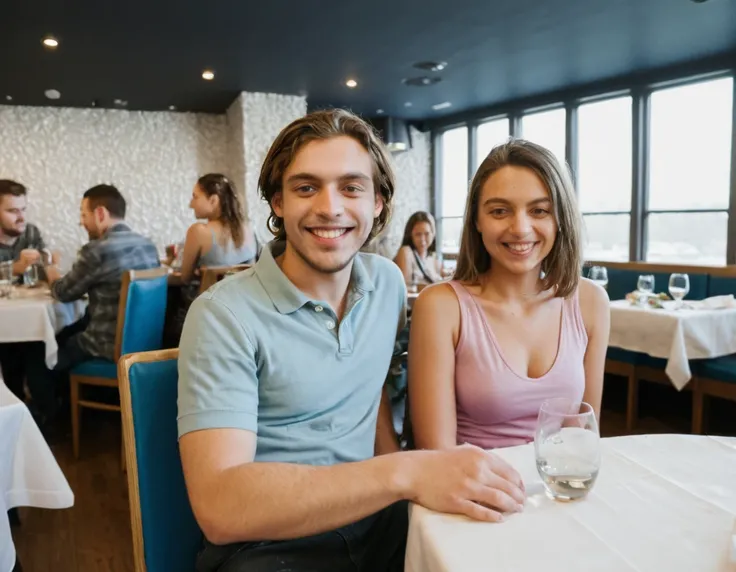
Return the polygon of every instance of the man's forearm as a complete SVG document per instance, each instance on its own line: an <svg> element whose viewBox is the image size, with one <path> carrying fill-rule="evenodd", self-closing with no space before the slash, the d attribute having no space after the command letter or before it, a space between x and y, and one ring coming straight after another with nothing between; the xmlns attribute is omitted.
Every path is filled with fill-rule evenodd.
<svg viewBox="0 0 736 572"><path fill-rule="evenodd" d="M45 271L48 284L51 285L55 282L60 279L62 275L57 266L53 265L45 266Z"/></svg>
<svg viewBox="0 0 736 572"><path fill-rule="evenodd" d="M249 541L290 539L322 533L355 522L405 498L409 485L413 453L401 453L377 457L362 462L348 463L325 467L278 463L249 463L233 467L223 472L211 483L210 494L200 500L200 506L193 502L195 513L205 534L211 542L218 544Z"/></svg>

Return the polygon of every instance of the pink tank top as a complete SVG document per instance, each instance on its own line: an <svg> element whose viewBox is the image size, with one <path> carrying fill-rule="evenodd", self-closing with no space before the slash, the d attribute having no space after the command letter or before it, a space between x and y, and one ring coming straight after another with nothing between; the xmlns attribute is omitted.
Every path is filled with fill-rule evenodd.
<svg viewBox="0 0 736 572"><path fill-rule="evenodd" d="M506 363L502 351L482 309L472 294L460 282L450 281L450 285L456 293L460 308L460 332L455 354L455 384L457 419L457 444L470 443L486 449L515 446L533 441L539 409L545 399L559 397L582 400L585 387L585 378L583 362L588 340L580 309L577 291L563 302L562 321L556 359L548 372L537 379L516 373Z"/></svg>

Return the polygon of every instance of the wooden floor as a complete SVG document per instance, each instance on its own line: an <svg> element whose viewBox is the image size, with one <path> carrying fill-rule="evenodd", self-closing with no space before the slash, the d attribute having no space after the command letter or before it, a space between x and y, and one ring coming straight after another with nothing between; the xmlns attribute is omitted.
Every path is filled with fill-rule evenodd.
<svg viewBox="0 0 736 572"><path fill-rule="evenodd" d="M14 541L25 572L133 572L132 549L126 479L119 466L120 420L113 413L84 411L82 432L81 459L75 462L72 456L71 441L68 435L51 447L75 495L75 507L66 510L20 509L22 524L13 528ZM636 433L688 433L690 428L689 410L691 397L687 394L677 394L668 387L642 384L640 401L641 417ZM601 432L604 436L625 435L624 415L625 397L623 385L614 378L606 383ZM715 399L711 408L710 433L736 436L736 404Z"/></svg>

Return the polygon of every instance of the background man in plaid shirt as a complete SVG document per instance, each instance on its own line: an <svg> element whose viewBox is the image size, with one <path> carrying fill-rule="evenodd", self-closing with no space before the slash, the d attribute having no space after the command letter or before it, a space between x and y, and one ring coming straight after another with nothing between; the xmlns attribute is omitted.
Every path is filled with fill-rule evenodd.
<svg viewBox="0 0 736 572"><path fill-rule="evenodd" d="M122 276L125 271L155 268L161 265L157 249L149 239L135 232L124 222L126 203L118 189L110 185L98 185L85 192L80 209L81 225L86 229L90 240L81 250L70 271L63 277L55 263L46 266L46 273L53 297L61 302L71 302L88 295L89 305L85 316L78 322L64 329L57 337L59 347L57 364L53 371L46 370L42 347L36 346L28 365L28 385L42 424L48 425L54 418L57 408L56 396L60 383L67 379L67 374L72 367L91 358L113 360L118 308ZM62 395L68 393L65 388L60 390Z"/></svg>

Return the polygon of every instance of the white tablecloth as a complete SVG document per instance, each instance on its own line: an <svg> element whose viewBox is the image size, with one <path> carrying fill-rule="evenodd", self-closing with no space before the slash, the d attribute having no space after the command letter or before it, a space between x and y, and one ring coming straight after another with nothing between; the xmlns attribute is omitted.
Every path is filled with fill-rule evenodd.
<svg viewBox="0 0 736 572"><path fill-rule="evenodd" d="M411 506L405 572L540 572L629 572L724 572L736 570L736 563L729 563L730 547L736 516L736 439L672 435L657 435L602 439L602 465L598 480L586 500L569 503L556 502L547 498L536 470L533 444L496 451L522 473L528 496L525 511L509 517L501 524L481 523L461 517L435 513L417 505Z"/></svg>
<svg viewBox="0 0 736 572"><path fill-rule="evenodd" d="M60 330L80 319L84 314L86 304L82 301L66 304L56 302L51 298L47 288L28 289L24 288L15 288L13 298L0 298L0 343L24 342L33 341L44 341L46 350L46 363L49 368L56 366L58 348L55 336Z"/></svg>
<svg viewBox="0 0 736 572"><path fill-rule="evenodd" d="M54 509L66 508L73 505L74 496L52 453L25 405L21 402L9 391L0 377L0 572L11 572L15 562L15 551L12 540L7 514L7 510L19 506L29 506Z"/></svg>
<svg viewBox="0 0 736 572"><path fill-rule="evenodd" d="M692 376L688 360L718 357L736 353L736 309L732 308L712 310L692 310L688 309L674 310L654 309L635 306L626 301L612 301L611 306L611 324L609 345L631 351L641 352L657 358L668 359L665 371L675 387L680 391L688 382Z"/></svg>

